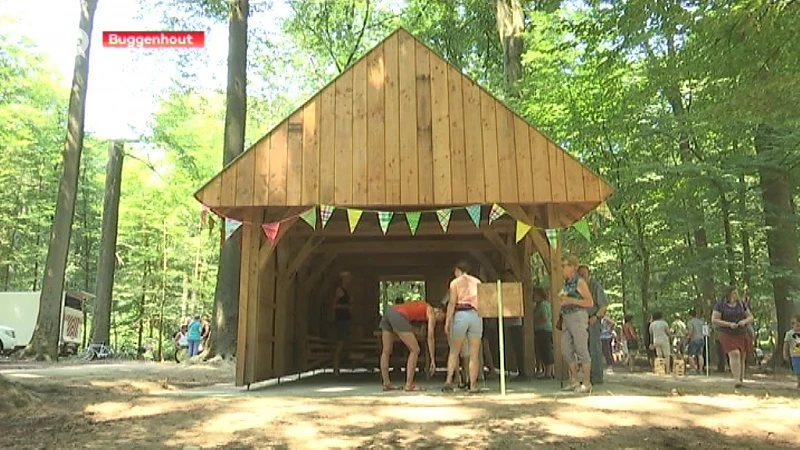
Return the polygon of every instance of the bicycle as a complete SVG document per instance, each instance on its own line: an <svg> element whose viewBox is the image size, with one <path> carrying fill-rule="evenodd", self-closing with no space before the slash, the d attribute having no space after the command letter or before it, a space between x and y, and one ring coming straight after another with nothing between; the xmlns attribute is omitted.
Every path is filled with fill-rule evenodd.
<svg viewBox="0 0 800 450"><path fill-rule="evenodd" d="M87 347L84 352L84 360L91 361L96 359L100 359L115 358L116 352L109 346L105 345L105 343L96 344L90 343Z"/></svg>

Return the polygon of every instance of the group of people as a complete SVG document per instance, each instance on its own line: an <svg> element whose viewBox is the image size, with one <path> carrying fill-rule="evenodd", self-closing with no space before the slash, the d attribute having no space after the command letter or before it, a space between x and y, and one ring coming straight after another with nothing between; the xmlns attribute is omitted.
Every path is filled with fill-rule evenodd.
<svg viewBox="0 0 800 450"><path fill-rule="evenodd" d="M189 358L193 357L201 353L207 344L210 333L210 325L206 317L198 314L193 317L187 317L183 319L180 328L175 334L173 338L174 344L176 351L176 360L178 351L183 348L187 348Z"/></svg>

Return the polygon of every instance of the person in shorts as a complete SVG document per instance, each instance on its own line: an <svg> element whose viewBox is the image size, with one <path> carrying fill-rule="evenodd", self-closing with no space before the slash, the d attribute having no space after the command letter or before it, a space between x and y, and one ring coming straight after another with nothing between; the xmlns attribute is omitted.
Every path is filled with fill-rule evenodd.
<svg viewBox="0 0 800 450"><path fill-rule="evenodd" d="M421 300L404 303L395 304L386 311L379 325L381 330L382 346L380 361L380 369L384 392L397 389L391 384L389 373L389 363L394 345L394 337L396 336L407 346L409 353L406 368L406 374L405 391L423 391L424 389L416 385L414 381L420 349L418 341L412 323L427 322L427 342L429 359L429 372L435 371L435 329L437 320L441 320L445 317L441 305L434 305Z"/></svg>
<svg viewBox="0 0 800 450"><path fill-rule="evenodd" d="M625 358L625 365L628 366L630 372L633 372L636 357L638 353L638 341L636 331L633 325L633 315L626 315L624 318L624 323L622 327L622 347Z"/></svg>
<svg viewBox="0 0 800 450"><path fill-rule="evenodd" d="M694 370L699 374L704 370L705 341L705 337L703 333L703 328L707 325L701 316L703 314L699 308L695 308L692 313L692 319L688 322L686 330L687 353L690 359L690 367L694 366Z"/></svg>
<svg viewBox="0 0 800 450"><path fill-rule="evenodd" d="M447 373L447 377L442 390L446 392L454 392L453 381L458 364L458 360L465 341L468 343L469 355L468 371L469 375L469 393L475 393L479 392L477 385L480 362L479 354L481 341L483 333L483 321L478 312L478 286L482 283L479 279L469 274L469 265L465 262L459 262L454 269L455 278L450 282L450 300L448 304L445 322L445 332L452 339L449 352Z"/></svg>
<svg viewBox="0 0 800 450"><path fill-rule="evenodd" d="M792 320L792 328L788 330L784 338L784 343L783 352L784 360L790 363L792 368L792 373L796 376L797 388L800 389L800 315L796 315Z"/></svg>

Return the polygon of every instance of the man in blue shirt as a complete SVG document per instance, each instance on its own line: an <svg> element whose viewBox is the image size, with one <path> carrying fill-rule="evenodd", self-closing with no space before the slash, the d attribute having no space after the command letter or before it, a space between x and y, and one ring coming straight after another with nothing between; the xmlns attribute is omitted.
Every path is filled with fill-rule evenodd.
<svg viewBox="0 0 800 450"><path fill-rule="evenodd" d="M578 274L586 281L589 286L594 302L593 306L588 310L589 316L589 350L592 362L591 367L591 381L592 385L603 384L604 366L605 360L603 354L601 336L601 321L605 314L607 306L607 301L605 292L599 281L591 277L589 269L585 264L578 267Z"/></svg>

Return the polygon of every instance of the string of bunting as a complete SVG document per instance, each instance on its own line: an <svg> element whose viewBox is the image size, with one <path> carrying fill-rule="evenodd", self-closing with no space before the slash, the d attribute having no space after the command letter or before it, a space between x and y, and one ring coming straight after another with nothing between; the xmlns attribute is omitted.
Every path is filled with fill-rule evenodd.
<svg viewBox="0 0 800 450"><path fill-rule="evenodd" d="M342 207L331 205L322 205L314 206L300 213L269 223L259 224L270 243L274 244L282 224L293 219L300 218L315 231L318 227L318 218L317 211L319 211L319 224L324 230L335 210L342 209L346 210L350 233L354 233L364 213L376 214L382 232L385 236L390 224L396 215L403 215L412 236L416 235L419 224L424 213L435 213L436 218L444 233L447 233L453 211L464 209L476 227L480 227L482 208L485 205L477 204L460 207L400 212ZM488 221L490 225L502 217L508 215L516 220L516 242L518 243L533 229L541 229L511 216L503 207L497 204L492 204L489 211ZM590 243L592 235L586 215L571 226ZM224 217L224 240L228 240L243 223L252 224ZM551 246L556 247L562 230L557 228L544 229L547 238ZM604 201L598 206L597 211L601 216L608 220L612 219L610 210ZM206 205L202 205L201 220L204 225L209 209Z"/></svg>

